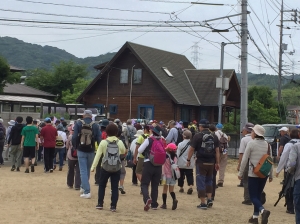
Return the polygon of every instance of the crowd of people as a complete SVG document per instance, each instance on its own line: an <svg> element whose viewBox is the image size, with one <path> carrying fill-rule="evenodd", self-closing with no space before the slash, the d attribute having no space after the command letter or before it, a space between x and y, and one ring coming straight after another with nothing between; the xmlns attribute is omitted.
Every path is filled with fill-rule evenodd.
<svg viewBox="0 0 300 224"><path fill-rule="evenodd" d="M171 209L176 210L179 202L173 187L179 185L179 193L186 193L190 196L195 189L200 203L197 208L204 210L213 207L217 187L224 187L230 137L224 133L222 124L213 125L206 119L202 119L198 122L194 121L189 124L172 120L166 124L162 121L151 120L146 124L142 121L129 119L123 123L119 119L111 120L104 119L99 122L93 121L91 110L85 110L82 118L67 124L64 118L58 119L47 117L41 122L30 117L26 117L26 124L23 124L23 118L19 117L9 122L9 127L5 128L0 118L0 165L10 156L12 164L11 171L20 171L22 162L25 167L25 173L35 172L36 161L44 160L44 173L53 173L58 164L58 171L62 171L66 162L68 169L66 181L69 188L80 191L80 197L86 199L91 198L90 176L91 172L95 173L95 184L99 186L98 191L98 202L95 209L103 210L105 191L108 181L110 181L111 191L111 198L110 211L116 212L119 194L126 194L124 183L126 172L126 167L132 168L132 185L138 186L140 183L140 193L143 197L144 211L160 209L167 209L167 199L168 191L172 201ZM244 187L244 199L242 204L255 206L253 214L249 219L249 223L257 223L260 215L263 224L267 224L271 212L264 208L265 197L264 188L267 181L272 182L273 178L273 163L268 159L273 157L269 144L264 139L265 130L262 126L247 123L242 131L243 137L240 141L238 171L238 177L241 181L238 187ZM282 137L280 141L278 154L279 162L276 172L276 177L284 168L286 177L291 170L295 172L295 183L285 195L288 214L296 214L297 223L300 223L300 191L300 166L298 156L300 152L300 133L297 129L290 131L285 127L280 130ZM161 193L162 201L161 207L158 202L159 185L164 185ZM7 143L7 149L4 154L6 158L2 158L3 147ZM262 167L264 163L270 163L268 167ZM187 189L183 188L186 179Z"/></svg>

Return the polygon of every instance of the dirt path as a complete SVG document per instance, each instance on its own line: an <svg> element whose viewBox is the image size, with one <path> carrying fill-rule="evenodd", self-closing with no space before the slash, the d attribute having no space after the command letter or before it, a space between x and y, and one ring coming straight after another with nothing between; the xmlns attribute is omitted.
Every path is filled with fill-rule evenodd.
<svg viewBox="0 0 300 224"><path fill-rule="evenodd" d="M125 184L126 195L120 195L116 214L109 211L110 201L110 192L107 188L104 207L103 211L96 210L98 187L94 185L94 178L91 179L91 187L92 199L80 199L78 191L72 190L67 188L66 184L67 166L62 172L56 171L52 174L44 174L42 164L36 167L36 173L24 174L24 167L21 168L21 172L10 172L9 162L0 168L0 196L1 200L0 207L0 223L23 223L27 224L70 223L159 223L198 223L221 224L225 223L236 224L247 223L253 211L253 207L241 204L243 197L243 189L236 186L239 182L235 171L236 161L230 161L227 171L223 189L218 187L213 208L205 211L200 210L195 207L199 204L195 191L192 195L182 194L178 193L178 187L176 187L176 194L179 201L178 208L175 212L170 209L144 212L142 198L139 193L140 191L139 187L131 186L131 169L127 168L127 174ZM268 223L275 224L279 223L290 224L295 223L293 215L285 214L284 199L282 199L277 207L272 206L276 200L282 185L279 184L282 178L275 178L274 182L268 183L265 190L267 194L267 200L265 207L272 212ZM171 197L168 195L167 203L169 208L171 207ZM161 205L161 187L159 187L159 202Z"/></svg>

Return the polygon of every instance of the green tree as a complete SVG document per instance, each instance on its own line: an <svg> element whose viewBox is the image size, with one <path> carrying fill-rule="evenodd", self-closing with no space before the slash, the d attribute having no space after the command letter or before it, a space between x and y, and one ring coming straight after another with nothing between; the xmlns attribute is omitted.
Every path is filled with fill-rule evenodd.
<svg viewBox="0 0 300 224"><path fill-rule="evenodd" d="M272 91L269 87L263 86L252 86L254 87L250 87L248 91L248 101L251 102L255 100L256 100L262 104L265 108L270 108L274 106L274 100L272 95Z"/></svg>
<svg viewBox="0 0 300 224"><path fill-rule="evenodd" d="M69 89L66 90L62 92L62 102L67 104L70 103L76 103L76 100L79 96L87 87L90 84L91 80L87 80L82 78L78 78L74 84L72 86L73 91L72 91Z"/></svg>
<svg viewBox="0 0 300 224"><path fill-rule="evenodd" d="M5 58L1 57L0 58L0 93L3 93L3 89L4 89L6 83L13 83L20 82L20 79L21 75L16 73L11 73L10 71L10 67Z"/></svg>
<svg viewBox="0 0 300 224"><path fill-rule="evenodd" d="M280 119L278 115L278 109L276 108L265 108L264 105L257 100L256 99L248 103L248 120L253 123L256 124L275 123L281 122L280 121Z"/></svg>
<svg viewBox="0 0 300 224"><path fill-rule="evenodd" d="M35 88L48 92L52 94L57 95L57 100L61 103L62 95L63 91L70 90L70 94L74 92L73 86L78 78L84 78L88 76L88 72L85 65L77 64L72 61L61 61L61 62L52 66L52 70L48 71L44 69L36 69L31 71L29 76L27 80L26 79L26 84Z"/></svg>

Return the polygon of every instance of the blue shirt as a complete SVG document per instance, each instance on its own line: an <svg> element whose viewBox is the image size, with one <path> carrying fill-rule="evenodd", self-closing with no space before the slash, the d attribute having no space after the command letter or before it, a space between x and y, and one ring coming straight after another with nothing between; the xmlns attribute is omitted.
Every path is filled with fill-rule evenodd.
<svg viewBox="0 0 300 224"><path fill-rule="evenodd" d="M82 122L79 120L75 121L74 130L72 138L72 144L73 146L77 146L78 144L78 137L81 131L82 126ZM97 142L99 146L101 139L100 129L98 124L94 123L92 126L92 130L95 142ZM92 121L92 119L88 117L87 117L83 119L86 124L90 124ZM94 152L95 150L95 145L92 145L93 150L90 152Z"/></svg>

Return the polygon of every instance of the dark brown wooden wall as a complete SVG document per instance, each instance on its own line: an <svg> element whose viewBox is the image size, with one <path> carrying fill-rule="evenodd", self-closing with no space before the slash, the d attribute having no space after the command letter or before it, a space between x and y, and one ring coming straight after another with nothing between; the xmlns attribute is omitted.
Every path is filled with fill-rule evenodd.
<svg viewBox="0 0 300 224"><path fill-rule="evenodd" d="M109 74L108 95L108 105L113 104L118 105L118 114L109 116L112 118L118 118L124 121L129 118L130 92L130 78L132 65L135 65L134 69L142 68L142 84L133 84L132 93L132 118L136 118L138 113L138 105L143 104L154 105L154 119L159 121L162 120L166 122L174 118L174 107L172 99L170 97L154 78L143 66L128 49L118 58L118 60L112 64ZM98 104L102 104L106 105L107 95L107 81L108 73L105 73L86 94L84 98L84 103L88 105ZM129 84L120 84L120 69L129 69Z"/></svg>

